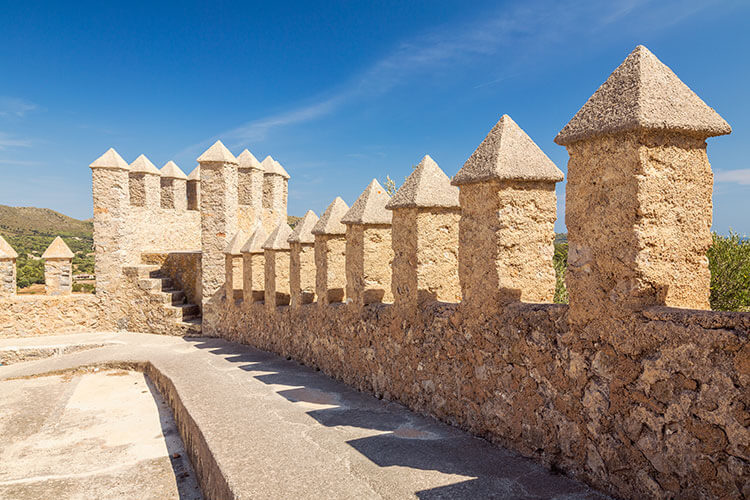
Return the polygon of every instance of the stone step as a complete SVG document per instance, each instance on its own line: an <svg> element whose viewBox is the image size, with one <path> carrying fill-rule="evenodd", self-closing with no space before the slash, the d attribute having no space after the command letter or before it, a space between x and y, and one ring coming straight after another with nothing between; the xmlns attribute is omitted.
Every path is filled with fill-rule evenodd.
<svg viewBox="0 0 750 500"><path fill-rule="evenodd" d="M165 306L170 313L173 314L176 319L183 320L186 318L193 318L197 317L200 313L200 309L197 305L193 304L181 304L183 305L169 306Z"/></svg>
<svg viewBox="0 0 750 500"><path fill-rule="evenodd" d="M163 290L158 294L165 304L176 306L186 304L186 298L185 293L181 290L173 289L168 290Z"/></svg>
<svg viewBox="0 0 750 500"><path fill-rule="evenodd" d="M138 284L139 288L146 290L158 291L160 292L165 291L169 291L172 287L173 284L171 278L145 278L138 280Z"/></svg>
<svg viewBox="0 0 750 500"><path fill-rule="evenodd" d="M123 267L123 273L128 276L142 278L149 278L154 277L155 274L160 272L160 267L155 265L149 265L141 264L139 265L127 266Z"/></svg>

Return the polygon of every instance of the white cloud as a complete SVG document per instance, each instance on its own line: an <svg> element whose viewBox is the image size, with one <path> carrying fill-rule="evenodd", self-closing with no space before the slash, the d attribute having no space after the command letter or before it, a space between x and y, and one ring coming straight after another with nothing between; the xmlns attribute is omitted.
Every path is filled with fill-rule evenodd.
<svg viewBox="0 0 750 500"><path fill-rule="evenodd" d="M218 138L226 139L229 147L233 149L263 141L272 130L313 120L329 114L348 102L376 97L407 81L422 78L427 86L439 80L441 74L460 71L484 58L495 56L487 69L488 82L478 84L476 88L495 84L519 73L516 65L535 64L534 60L538 53L553 47L563 47L575 37L601 37L601 31L611 24L627 17L637 17L635 24L643 23L664 22L661 16L654 15L655 11L662 12L665 6L675 7L693 14L706 6L702 1L692 0L625 0L598 3L564 2L541 0L517 4L487 13L474 22L458 26L450 25L436 26L432 30L403 41L390 53L350 79L329 95L281 113L253 120L190 147L179 154L198 154Z"/></svg>
<svg viewBox="0 0 750 500"><path fill-rule="evenodd" d="M714 175L714 181L717 183L731 183L743 185L750 185L750 168L748 169L722 170L715 170Z"/></svg>
<svg viewBox="0 0 750 500"><path fill-rule="evenodd" d="M0 117L8 117L12 116L19 117L23 117L26 113L38 109L37 105L24 99L0 96Z"/></svg>
<svg viewBox="0 0 750 500"><path fill-rule="evenodd" d="M3 132L0 132L0 150L4 150L11 147L27 147L31 146L31 141L26 139L21 139L13 137Z"/></svg>

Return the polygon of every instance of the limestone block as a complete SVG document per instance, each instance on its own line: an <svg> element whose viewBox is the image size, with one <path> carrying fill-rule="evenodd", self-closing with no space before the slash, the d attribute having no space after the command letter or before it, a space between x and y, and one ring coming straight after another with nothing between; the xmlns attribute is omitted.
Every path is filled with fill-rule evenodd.
<svg viewBox="0 0 750 500"><path fill-rule="evenodd" d="M302 304L307 304L315 301L315 279L316 271L315 267L314 236L311 231L319 219L313 211L309 210L298 223L288 240L290 244L290 305L295 308Z"/></svg>
<svg viewBox="0 0 750 500"><path fill-rule="evenodd" d="M223 287L225 283L225 251L229 238L237 232L237 161L221 142L217 142L199 157L201 184L201 246L203 253L201 261L202 271L203 328L205 333L212 333L216 326L210 309L205 305L215 302L219 295L223 296Z"/></svg>
<svg viewBox="0 0 750 500"><path fill-rule="evenodd" d="M258 221L252 235L246 242L241 249L243 261L243 298L246 303L260 302L265 300L265 258L262 246L268 238L262 225Z"/></svg>
<svg viewBox="0 0 750 500"><path fill-rule="evenodd" d="M391 227L392 213L384 208L391 198L375 178L364 191L341 220L346 226L346 294L353 304L360 307L366 304L378 302L393 302L391 289L391 266L393 258L393 250L391 242Z"/></svg>
<svg viewBox="0 0 750 500"><path fill-rule="evenodd" d="M263 185L263 168L260 163L251 152L246 149L237 157L238 163L238 192L239 214L239 225L241 229L249 233L254 226L256 221L262 217Z"/></svg>
<svg viewBox="0 0 750 500"><path fill-rule="evenodd" d="M229 242L225 251L225 296L230 300L243 299L243 259L241 249L247 240L246 234L240 229Z"/></svg>
<svg viewBox="0 0 750 500"><path fill-rule="evenodd" d="M130 166L130 203L132 206L145 207L154 209L160 207L161 185L161 175L159 171L149 159L144 155L140 155Z"/></svg>
<svg viewBox="0 0 750 500"><path fill-rule="evenodd" d="M458 276L458 223L460 216L458 189L450 184L450 180L429 155L426 155L410 175L385 208L393 211L392 241L393 253L393 276L392 291L396 304L414 306L430 301L457 302L462 298Z"/></svg>
<svg viewBox="0 0 750 500"><path fill-rule="evenodd" d="M127 223L130 207L129 174L129 166L114 149L110 149L91 164L93 197L95 266L97 295L106 295L116 290L122 274L122 267L128 262L128 252L126 241L129 229Z"/></svg>
<svg viewBox="0 0 750 500"><path fill-rule="evenodd" d="M200 210L200 166L196 166L187 179L186 187L187 193L187 210Z"/></svg>
<svg viewBox="0 0 750 500"><path fill-rule="evenodd" d="M705 138L732 132L730 126L696 95L666 66L644 47L639 46L631 53L556 137L556 142L567 147L570 156L566 194L566 222L569 233L569 250L567 283L570 300L569 320L575 324L584 324L599 318L627 316L651 305L664 305L697 309L709 309L710 276L706 252L711 244L712 194L713 177L706 152Z"/></svg>
<svg viewBox="0 0 750 500"><path fill-rule="evenodd" d="M287 184L289 176L280 164L274 160L271 156L267 156L261 164L263 171L263 182L262 205L263 213L262 218L264 226L267 232L271 232L281 222L286 222L287 210Z"/></svg>
<svg viewBox="0 0 750 500"><path fill-rule="evenodd" d="M177 165L173 161L169 161L164 165L160 171L161 175L161 208L166 209L173 209L181 211L187 210L187 177Z"/></svg>
<svg viewBox="0 0 750 500"><path fill-rule="evenodd" d="M563 179L563 174L514 121L504 114L451 182L460 187L461 218L459 225L459 274L464 304L473 307L494 307L516 301L531 302L551 302L554 296L555 274L552 260L554 251L554 223L556 219L556 205L555 184Z"/></svg>
<svg viewBox="0 0 750 500"><path fill-rule="evenodd" d="M74 254L58 235L53 241L43 254L42 257L45 261L45 287L47 295L63 295L72 293L72 261Z"/></svg>
<svg viewBox="0 0 750 500"><path fill-rule="evenodd" d="M336 302L341 302L345 301L346 277L346 227L341 222L341 218L345 215L349 208L341 198L337 197L328 207L311 231L315 238L314 246L316 274L316 292L318 304L323 305Z"/></svg>
<svg viewBox="0 0 750 500"><path fill-rule="evenodd" d="M290 300L290 246L288 240L292 233L291 228L284 222L277 226L263 245L265 261L265 303L268 308L274 308L279 305L288 305Z"/></svg>

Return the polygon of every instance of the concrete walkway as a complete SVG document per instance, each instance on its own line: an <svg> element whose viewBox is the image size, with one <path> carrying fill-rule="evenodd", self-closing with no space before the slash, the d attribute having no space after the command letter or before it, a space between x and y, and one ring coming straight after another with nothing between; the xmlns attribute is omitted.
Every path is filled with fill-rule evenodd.
<svg viewBox="0 0 750 500"><path fill-rule="evenodd" d="M397 404L385 402L356 391L317 372L265 352L217 339L201 338L180 338L140 334L81 334L42 338L0 339L0 350L14 346L20 359L26 346L39 353L46 344L63 345L93 344L102 346L0 367L0 391L7 391L10 383L3 380L60 372L84 366L128 367L144 371L171 406L206 498L514 498L550 498L569 499L606 497L565 476L553 474L533 462L428 417L418 415Z"/></svg>

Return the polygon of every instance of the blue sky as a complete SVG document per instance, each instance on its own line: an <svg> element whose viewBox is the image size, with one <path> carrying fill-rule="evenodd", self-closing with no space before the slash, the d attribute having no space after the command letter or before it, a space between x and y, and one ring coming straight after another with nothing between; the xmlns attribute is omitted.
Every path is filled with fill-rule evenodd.
<svg viewBox="0 0 750 500"><path fill-rule="evenodd" d="M750 101L747 94L750 77L750 2L738 0L584 1L375 1L196 3L79 2L75 5L2 1L0 48L0 204L48 207L81 219L92 216L89 163L112 146L130 163L143 152L159 167L172 159L188 174L200 153L219 138L237 155L245 146L260 159L271 153L290 172L289 214L302 215L308 208L320 213L337 194L351 204L372 178L389 175L400 183L424 154L430 154L451 177L457 171L503 113L509 114L565 172L567 152L552 142L556 134L636 45L644 44L733 126L733 134L709 140L708 152L716 177L714 192L714 230L750 233ZM557 231L564 230L564 183L560 183Z"/></svg>

